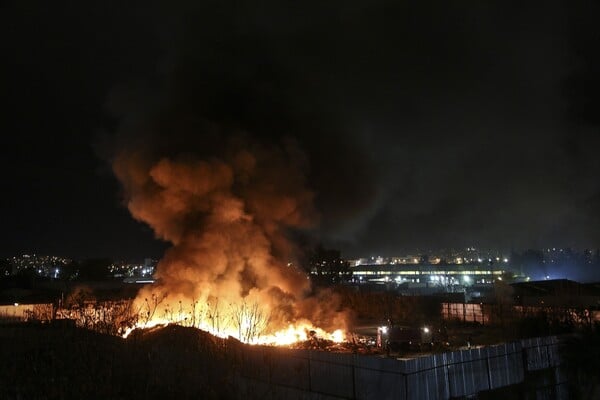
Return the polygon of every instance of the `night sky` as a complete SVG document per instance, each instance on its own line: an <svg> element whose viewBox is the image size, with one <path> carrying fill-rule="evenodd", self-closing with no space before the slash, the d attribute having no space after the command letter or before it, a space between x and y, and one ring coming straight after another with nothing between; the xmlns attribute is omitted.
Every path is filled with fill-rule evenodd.
<svg viewBox="0 0 600 400"><path fill-rule="evenodd" d="M600 7L595 1L549 2L534 6L518 2L444 2L358 1L248 2L211 1L153 2L53 2L33 0L4 2L0 14L2 119L0 257L32 252L79 258L91 257L138 258L161 255L168 244L155 240L151 228L133 219L123 204L122 191L110 167L115 148L159 136L158 142L210 156L212 148L194 149L207 124L246 134L261 143L279 145L293 141L302 155L307 185L314 194L319 223L301 234L341 249L344 256L397 255L415 248L490 247L507 250L559 246L579 249L600 247L600 30L597 26ZM148 130L138 128L142 119Z"/></svg>

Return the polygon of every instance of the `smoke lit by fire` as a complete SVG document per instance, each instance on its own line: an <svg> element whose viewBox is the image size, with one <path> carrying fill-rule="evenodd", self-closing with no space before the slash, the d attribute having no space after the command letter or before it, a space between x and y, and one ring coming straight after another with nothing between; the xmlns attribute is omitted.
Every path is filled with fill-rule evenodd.
<svg viewBox="0 0 600 400"><path fill-rule="evenodd" d="M113 168L123 187L127 206L133 217L150 225L158 238L172 243L156 269L157 283L141 290L134 303L139 313L138 327L148 327L160 324L174 323L201 328L220 336L233 336L247 343L287 344L307 339L312 335L338 341L343 341L345 321L335 297L325 292L313 294L306 276L293 265L296 250L287 235L290 230L310 228L314 222L313 193L307 189L302 171L305 163L302 153L292 141L279 146L257 144L237 135L224 140L213 150L162 151L125 148L115 154ZM330 334L315 326L336 331Z"/></svg>

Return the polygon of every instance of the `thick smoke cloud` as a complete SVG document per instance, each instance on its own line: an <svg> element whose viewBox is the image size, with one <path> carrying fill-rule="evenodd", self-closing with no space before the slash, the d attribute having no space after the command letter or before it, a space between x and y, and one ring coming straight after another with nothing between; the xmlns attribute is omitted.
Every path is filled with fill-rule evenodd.
<svg viewBox="0 0 600 400"><path fill-rule="evenodd" d="M110 101L121 122L120 140L132 140L125 125L135 124L140 115L153 116L134 136L146 138L169 137L160 144L161 151L173 158L180 148L190 148L204 160L220 145L217 134L198 142L194 132L223 131L242 132L254 142L284 145L284 137L293 144L319 219L310 234L342 249L348 257L372 253L395 254L414 249L469 246L519 249L546 246L596 247L600 237L598 199L597 122L592 111L597 97L592 91L597 60L587 40L594 23L581 15L591 15L587 7L551 2L543 7L519 7L518 13L507 4L453 5L414 5L395 2L333 2L326 5L310 1L288 8L271 1L258 6L207 2L155 8L148 12L159 44L157 67L137 82L134 90L127 86Z"/></svg>
<svg viewBox="0 0 600 400"><path fill-rule="evenodd" d="M168 294L167 301L174 305L180 302L188 306L194 302L218 301L230 308L245 302L260 305L271 317L273 326L280 328L300 318L317 318L320 307L302 309L302 303L310 290L308 279L297 268L297 254L295 246L288 240L288 231L312 228L317 219L313 206L314 194L307 188L303 171L303 155L291 139L279 145L258 143L245 134L220 130L217 126L206 123L196 127L194 140L181 142L181 148L168 137L157 135L153 144L150 136L141 136L147 140L119 146L112 161L115 174L123 186L126 203L133 217L151 226L157 237L173 244L159 264L157 272L158 284L138 296L141 300L157 293ZM323 323L332 324L331 318Z"/></svg>
<svg viewBox="0 0 600 400"><path fill-rule="evenodd" d="M34 249L80 256L118 254L136 257L156 252L150 238L113 205L114 182L98 166L88 143L99 126L112 133L117 125L119 146L169 136L159 144L163 157L175 160L184 143L203 161L221 144L204 137L198 148L193 139L205 124L248 135L255 141L283 146L281 137L293 138L302 154L303 169L320 221L311 235L341 249L344 256L393 255L409 249L478 246L516 248L565 246L597 248L600 237L598 138L599 72L596 25L597 3L549 1L540 6L496 2L462 3L382 1L305 1L292 5L270 0L254 3L213 1L145 2L143 8L133 2L49 3L9 1L0 16L5 63L1 63L6 110L2 128L8 138L2 158L6 193L3 220L9 233L4 255ZM102 103L113 86L108 106L116 121L108 119ZM97 233L83 235L91 218ZM119 226L114 242L104 239Z"/></svg>

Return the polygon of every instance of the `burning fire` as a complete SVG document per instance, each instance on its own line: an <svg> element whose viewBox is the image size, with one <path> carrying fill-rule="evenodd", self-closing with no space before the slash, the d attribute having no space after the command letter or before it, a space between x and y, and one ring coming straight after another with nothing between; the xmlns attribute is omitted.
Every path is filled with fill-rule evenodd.
<svg viewBox="0 0 600 400"><path fill-rule="evenodd" d="M267 302L260 305L258 301L250 302L254 294L248 296L238 304L220 302L214 298L202 303L195 301L189 307L185 307L183 301L179 300L177 309L173 309L168 302L173 299L166 295L156 295L153 291L150 299L146 298L142 301L139 294L135 302L138 311L136 323L124 331L122 336L126 338L135 329L145 329L172 324L200 329L222 338L233 337L247 344L262 345L286 346L316 338L340 343L346 340L345 330L339 329L329 332L316 326L306 318L300 318L293 322L281 324L281 317L285 312L277 317L277 308L282 306L276 302ZM318 304L319 299L311 298L308 304ZM148 287L140 293L147 290L152 287ZM330 299L327 294L324 299Z"/></svg>
<svg viewBox="0 0 600 400"><path fill-rule="evenodd" d="M151 300L136 301L139 305L138 320L134 327L130 327L122 334L125 338L136 328L144 329L173 324L197 328L208 332L216 336L225 338L230 336L249 344L272 345L289 345L315 338L323 339L339 343L345 341L345 332L341 329L337 329L330 333L320 328L316 327L307 319L299 319L292 323L282 325L272 318L273 312L267 311L269 306L274 307L273 303L261 305L257 302L249 303L248 298L243 300L241 304L224 304L215 299L206 302L203 306L196 302L192 303L190 307L184 307L183 302L179 300L179 306L176 311L166 302L168 296L158 296L152 292Z"/></svg>
<svg viewBox="0 0 600 400"><path fill-rule="evenodd" d="M288 262L296 259L297 250L288 237L287 233L312 227L315 213L312 205L313 193L307 189L301 167L304 162L300 150L290 143L282 147L258 145L238 137L223 138L212 150L210 157L190 155L190 148L181 149L181 156L171 148L168 156L159 155L163 148L145 150L142 144L116 153L113 168L124 189L127 206L134 218L150 225L158 238L172 243L156 269L157 283L141 290L134 303L140 315L136 327L144 328L172 323L199 328L222 337L233 336L246 343L288 345L314 336L339 342L344 340L345 317L336 297L326 292L313 293L305 274ZM316 326L331 329L330 334Z"/></svg>
<svg viewBox="0 0 600 400"><path fill-rule="evenodd" d="M291 324L286 328L269 335L257 336L249 339L246 343L254 345L288 346L295 343L306 341L315 336L321 339L329 340L338 343L344 342L346 338L345 332L341 329L336 330L331 333L326 332L319 328L314 327L310 322L306 321L294 324ZM166 319L157 319L145 324L139 324L129 328L124 332L123 337L127 338L132 331L138 328L148 329L158 326L166 326L173 322ZM199 329L205 330L216 336L224 338L231 336L241 340L236 329L228 329L221 331L216 331L208 325L200 325Z"/></svg>

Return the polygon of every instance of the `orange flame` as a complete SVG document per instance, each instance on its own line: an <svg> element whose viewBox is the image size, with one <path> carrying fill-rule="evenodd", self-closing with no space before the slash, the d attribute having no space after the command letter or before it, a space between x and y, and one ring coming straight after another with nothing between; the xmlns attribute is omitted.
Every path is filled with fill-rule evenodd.
<svg viewBox="0 0 600 400"><path fill-rule="evenodd" d="M271 334L248 337L239 335L239 330L233 328L229 328L221 330L216 330L207 323L203 323L199 324L198 328L206 331L216 336L224 338L233 337L248 344L257 345L288 346L292 344L309 340L314 336L318 338L340 343L346 341L346 334L344 330L338 329L330 333L312 325L309 321L302 321L292 324L290 324L285 328ZM145 323L137 323L135 326L127 328L123 334L123 338L127 338L132 331L136 329L147 329L159 326L164 326L175 323L175 324L186 325L185 321L174 322L170 320L162 318L158 318Z"/></svg>

